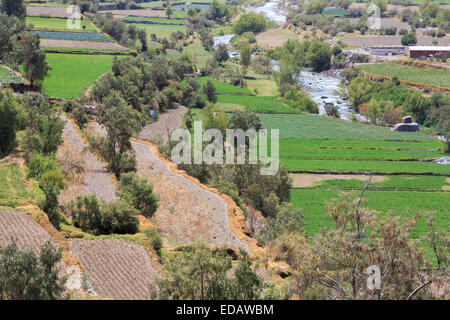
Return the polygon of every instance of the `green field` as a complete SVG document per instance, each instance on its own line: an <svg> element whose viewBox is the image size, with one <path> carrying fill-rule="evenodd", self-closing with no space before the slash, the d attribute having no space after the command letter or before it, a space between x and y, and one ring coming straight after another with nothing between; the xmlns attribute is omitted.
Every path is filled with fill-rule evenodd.
<svg viewBox="0 0 450 320"><path fill-rule="evenodd" d="M280 133L280 137L289 138L307 138L350 139L381 140L407 140L434 141L433 136L420 133L414 133L396 132L392 131L387 127L345 121L312 114L298 114L294 115L278 114L270 115L261 113L260 117L264 127L268 129L279 129Z"/></svg>
<svg viewBox="0 0 450 320"><path fill-rule="evenodd" d="M99 75L111 69L113 60L113 56L109 55L91 55L69 54L64 54L46 53L47 61L51 67L48 77L43 81L43 92L52 97L70 98L78 96L81 90L85 90L97 79Z"/></svg>
<svg viewBox="0 0 450 320"><path fill-rule="evenodd" d="M183 52L190 56L193 60L200 68L206 66L209 60L213 58L213 52L206 51L199 39L195 39L193 43L185 47L184 46Z"/></svg>
<svg viewBox="0 0 450 320"><path fill-rule="evenodd" d="M259 113L274 114L293 114L300 113L300 111L294 108L289 107L282 103L275 101L279 97L251 96L227 95L219 95L218 98L217 103L222 104L231 104L244 106L246 111L255 111Z"/></svg>
<svg viewBox="0 0 450 320"><path fill-rule="evenodd" d="M183 24L182 26L178 25L169 25L147 24L133 24L135 26L139 29L144 30L149 34L156 34L159 38L163 37L161 38L169 37L171 33L178 31L186 32L186 28Z"/></svg>
<svg viewBox="0 0 450 320"><path fill-rule="evenodd" d="M120 20L142 21L149 21L157 23L183 23L183 19L176 19L172 18L170 19L166 18L150 17L133 17L129 16L131 17L125 17Z"/></svg>
<svg viewBox="0 0 450 320"><path fill-rule="evenodd" d="M253 95L251 91L245 88L242 88L216 80L208 76L209 77L201 77L200 76L199 81L202 86L208 79L212 80L216 88L216 93L220 95L224 95L228 94L235 95Z"/></svg>
<svg viewBox="0 0 450 320"><path fill-rule="evenodd" d="M7 165L0 165L0 206L14 207L17 205L22 205L26 202L31 202L35 196L32 191L27 185L21 171L20 170L17 165L11 164ZM38 189L36 185L32 185L33 189Z"/></svg>
<svg viewBox="0 0 450 320"><path fill-rule="evenodd" d="M33 30L40 30L63 31L69 31L84 32L82 31L91 32L96 32L98 31L94 25L90 21L86 20L80 21L81 29L71 29L67 28L67 19L57 18L32 17L31 17L30 16L26 18L26 24L33 24Z"/></svg>
<svg viewBox="0 0 450 320"><path fill-rule="evenodd" d="M448 71L428 69L420 68L411 66L407 66L395 63L380 63L378 64L370 64L359 66L362 70L367 72L373 74L391 77L396 76L401 80L405 80L420 83L435 85L445 87L450 87L450 72Z"/></svg>
<svg viewBox="0 0 450 320"><path fill-rule="evenodd" d="M395 214L406 213L409 208L409 215L412 216L418 212L425 210L433 210L438 212L436 219L438 225L442 228L447 228L449 221L448 217L450 213L448 205L450 198L450 192L424 192L402 191L374 191L370 190L366 192L369 208L375 210L381 215L391 210ZM336 190L321 190L293 189L291 192L291 201L294 207L302 209L305 216L305 227L308 234L312 236L317 233L323 228L332 226L332 219L325 214L325 206L327 201L338 196L339 192ZM413 228L412 237L424 236L428 229L422 218L417 220L417 225Z"/></svg>
<svg viewBox="0 0 450 320"><path fill-rule="evenodd" d="M21 83L23 82L22 78L10 70L0 65L0 83Z"/></svg>

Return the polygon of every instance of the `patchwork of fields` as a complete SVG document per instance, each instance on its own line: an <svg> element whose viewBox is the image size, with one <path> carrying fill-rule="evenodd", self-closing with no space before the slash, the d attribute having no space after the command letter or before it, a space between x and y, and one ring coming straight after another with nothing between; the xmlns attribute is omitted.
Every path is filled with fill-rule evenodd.
<svg viewBox="0 0 450 320"><path fill-rule="evenodd" d="M22 83L23 81L21 77L9 69L5 67L0 65L0 83Z"/></svg>

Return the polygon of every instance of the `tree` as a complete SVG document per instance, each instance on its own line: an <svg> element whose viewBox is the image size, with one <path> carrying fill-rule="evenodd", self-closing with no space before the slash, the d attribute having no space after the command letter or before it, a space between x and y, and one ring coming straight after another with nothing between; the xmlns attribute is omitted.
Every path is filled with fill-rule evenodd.
<svg viewBox="0 0 450 320"><path fill-rule="evenodd" d="M228 50L225 44L219 44L216 48L214 52L214 60L220 63L227 61L229 58Z"/></svg>
<svg viewBox="0 0 450 320"><path fill-rule="evenodd" d="M323 12L324 8L324 4L320 0L316 0L308 3L306 8L306 12L311 15L316 14L320 14Z"/></svg>
<svg viewBox="0 0 450 320"><path fill-rule="evenodd" d="M382 112L381 106L380 103L373 98L367 103L366 109L367 117L370 119L371 123L376 124L379 119L381 118Z"/></svg>
<svg viewBox="0 0 450 320"><path fill-rule="evenodd" d="M254 112L249 112L239 111L240 110L233 112L233 114L230 121L230 128L235 129L241 129L244 131L246 131L250 129L254 129L257 131L261 129L263 127L260 119L256 113Z"/></svg>
<svg viewBox="0 0 450 320"><path fill-rule="evenodd" d="M13 15L20 18L25 18L26 14L26 8L23 0L1 0L1 8L0 12L6 13L9 16Z"/></svg>
<svg viewBox="0 0 450 320"><path fill-rule="evenodd" d="M166 8L165 10L166 14L170 20L170 17L173 13L172 5L169 4Z"/></svg>
<svg viewBox="0 0 450 320"><path fill-rule="evenodd" d="M414 33L410 33L402 36L401 40L401 44L405 46L415 45L417 43L417 39L415 34Z"/></svg>
<svg viewBox="0 0 450 320"><path fill-rule="evenodd" d="M122 174L121 178L119 182L119 196L130 204L136 209L140 211L141 214L150 219L156 211L158 207L158 203L159 197L153 191L153 187L145 178L141 178L133 172Z"/></svg>
<svg viewBox="0 0 450 320"><path fill-rule="evenodd" d="M253 12L250 12L245 14L240 15L238 20L234 23L233 28L234 33L241 35L242 33L250 31L254 33L262 32L267 29L268 24L267 20L264 16L257 14Z"/></svg>
<svg viewBox="0 0 450 320"><path fill-rule="evenodd" d="M122 97L119 92L112 90L110 94L105 98L99 107L98 114L99 123L105 126L107 133L107 153L108 169L115 174L116 178L120 178L121 173L132 171L135 167L135 161L134 157L128 154L132 148L129 139L140 130L140 125L136 113L126 102Z"/></svg>
<svg viewBox="0 0 450 320"><path fill-rule="evenodd" d="M203 242L197 242L190 248L178 253L169 255L164 262L166 273L164 278L158 280L159 294L159 298L163 299L184 300L216 300L239 299L258 299L264 286L262 280L253 270L251 266L251 262L246 254L242 252L240 254L240 260L237 267L232 276L228 274L232 267L232 262L230 257L226 255L224 249L212 250Z"/></svg>
<svg viewBox="0 0 450 320"><path fill-rule="evenodd" d="M214 104L217 100L216 89L214 82L210 79L208 79L204 84L202 89L204 93L208 100L209 101Z"/></svg>
<svg viewBox="0 0 450 320"><path fill-rule="evenodd" d="M241 46L240 53L241 65L243 66L244 70L248 70L247 69L250 64L251 60L251 54L250 47L247 41Z"/></svg>
<svg viewBox="0 0 450 320"><path fill-rule="evenodd" d="M314 71L319 72L329 69L332 55L332 50L329 44L324 42L315 41L311 45L307 53L306 58L307 64L312 67Z"/></svg>
<svg viewBox="0 0 450 320"><path fill-rule="evenodd" d="M17 102L10 91L4 93L0 90L0 155L4 155L8 153L15 147L16 141L16 131L18 130L19 120L19 107Z"/></svg>
<svg viewBox="0 0 450 320"><path fill-rule="evenodd" d="M47 76L49 70L51 69L46 60L45 52L40 49L40 40L38 34L25 33L22 40L19 42L22 44L23 56L23 61L25 73L26 78L29 80L32 87L37 84L38 86L42 80Z"/></svg>
<svg viewBox="0 0 450 320"><path fill-rule="evenodd" d="M67 298L64 294L65 284L67 280L66 277L60 277L59 263L61 260L61 250L53 246L49 240L40 247L40 252L39 257L29 248L22 250L18 249L16 240L12 239L11 243L4 248L0 247L0 300L58 300Z"/></svg>
<svg viewBox="0 0 450 320"><path fill-rule="evenodd" d="M434 133L440 135L444 137L446 144L446 153L450 153L450 104L447 104L433 110L430 115L430 119L434 126Z"/></svg>

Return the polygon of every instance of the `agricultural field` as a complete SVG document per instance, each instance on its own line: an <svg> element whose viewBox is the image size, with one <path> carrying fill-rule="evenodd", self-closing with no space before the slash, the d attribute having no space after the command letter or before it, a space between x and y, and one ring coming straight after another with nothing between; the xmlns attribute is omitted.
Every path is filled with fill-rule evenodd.
<svg viewBox="0 0 450 320"><path fill-rule="evenodd" d="M26 185L24 174L17 164L11 163L9 164L4 164L0 165L0 207L9 207L13 208L19 205L23 205L29 203L34 203L38 193L38 187L34 184Z"/></svg>
<svg viewBox="0 0 450 320"><path fill-rule="evenodd" d="M99 33L83 32L75 32L53 31L33 31L33 33L37 33L42 39L68 40L87 41L108 41L106 42L112 41L104 35Z"/></svg>
<svg viewBox="0 0 450 320"><path fill-rule="evenodd" d="M136 21L148 21L156 23L167 24L182 24L184 20L182 19L178 19L170 18L172 19L166 18L150 17L125 17L121 19L123 20Z"/></svg>
<svg viewBox="0 0 450 320"><path fill-rule="evenodd" d="M0 65L0 83L22 83L23 81L23 79L18 75L12 71Z"/></svg>
<svg viewBox="0 0 450 320"><path fill-rule="evenodd" d="M67 40L45 39L41 39L41 46L44 48L53 48L53 51L58 52L70 52L70 49L76 49L79 51L85 49L85 53L89 53L89 49L90 50L105 52L123 52L127 50L127 49L113 42L99 41L89 41Z"/></svg>
<svg viewBox="0 0 450 320"><path fill-rule="evenodd" d="M26 6L27 16L49 17L56 18L69 18L72 13L69 11L67 6L60 5L56 6Z"/></svg>
<svg viewBox="0 0 450 320"><path fill-rule="evenodd" d="M67 19L57 18L30 17L26 17L26 24L33 24L33 30L38 30L61 31L66 31L89 32L96 32L99 30L88 20L81 20L80 23L81 29L69 29L67 26Z"/></svg>
<svg viewBox="0 0 450 320"><path fill-rule="evenodd" d="M205 50L205 49L201 43L200 40L196 39L193 43L185 47L184 46L183 52L191 57L196 64L200 67L204 67L207 63L213 56L213 53Z"/></svg>
<svg viewBox="0 0 450 320"><path fill-rule="evenodd" d="M213 79L210 77L200 77L199 79L200 85L201 83L202 87L207 80L212 80L216 88L216 93L220 95L253 95L251 91L250 90L246 88L242 88Z"/></svg>
<svg viewBox="0 0 450 320"><path fill-rule="evenodd" d="M144 30L149 34L155 34L159 37L169 37L171 33L179 31L184 32L186 31L186 27L183 25L170 25L148 24L134 24L135 27L139 29Z"/></svg>
<svg viewBox="0 0 450 320"><path fill-rule="evenodd" d="M71 54L67 54L47 53L47 61L52 68L49 72L49 76L43 81L43 92L52 97L70 98L78 96L80 90L86 89L97 79L99 75L106 72L112 68L113 56L109 55L93 55Z"/></svg>
<svg viewBox="0 0 450 320"><path fill-rule="evenodd" d="M401 36L392 36L388 35L376 36L367 35L363 36L354 36L350 34L343 37L339 37L338 39L343 42L350 46L360 47L365 46L397 46L401 45ZM437 40L439 45L443 46L450 45L450 38L442 37L444 38L437 38L429 36L417 36L417 46L429 46L433 45L433 40Z"/></svg>
<svg viewBox="0 0 450 320"><path fill-rule="evenodd" d="M422 83L440 86L445 87L450 87L450 72L442 70L427 69L416 67L403 65L395 63L380 63L378 64L368 64L360 66L360 69L368 73L390 77L397 76L401 80L405 80L414 82L418 83Z"/></svg>
<svg viewBox="0 0 450 320"><path fill-rule="evenodd" d="M305 138L328 139L350 139L373 140L403 140L436 141L432 136L419 133L408 133L391 131L390 128L379 126L354 122L349 122L317 115L309 114L287 115L279 114L269 115L261 114L260 117L265 128L270 129L280 129L280 137L287 138Z"/></svg>
<svg viewBox="0 0 450 320"><path fill-rule="evenodd" d="M278 97L247 96L231 95L219 95L217 102L220 108L221 104L231 105L235 105L237 109L242 108L238 106L243 106L246 111L256 111L257 113L276 114L293 114L300 113L300 111L294 108L289 107L282 103L276 101Z"/></svg>

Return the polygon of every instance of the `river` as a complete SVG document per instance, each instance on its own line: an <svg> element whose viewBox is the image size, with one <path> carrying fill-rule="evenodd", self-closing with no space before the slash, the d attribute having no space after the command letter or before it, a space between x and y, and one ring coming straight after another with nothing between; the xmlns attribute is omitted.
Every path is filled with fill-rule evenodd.
<svg viewBox="0 0 450 320"><path fill-rule="evenodd" d="M323 115L326 114L325 109L325 103L332 103L337 107L342 118L349 119L351 116L352 111L351 106L348 101L342 99L336 92L339 87L341 80L340 78L332 75L303 70L296 78L297 82L311 97L319 106L319 114ZM284 11L278 8L278 1L270 1L259 7L249 8L248 11L252 11L258 13L262 13L269 19L279 24L283 24L286 20L286 15ZM214 45L223 44L229 44L234 35L235 34L228 34L214 37ZM230 56L239 56L239 53L230 50ZM274 62L274 69L276 70L277 66ZM362 120L363 120L363 116L357 115Z"/></svg>

